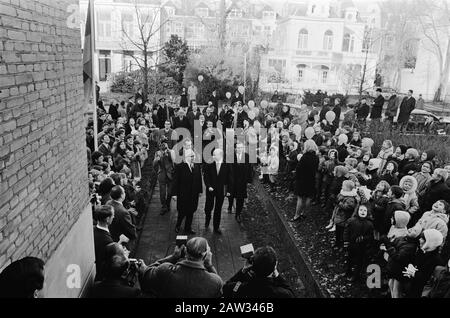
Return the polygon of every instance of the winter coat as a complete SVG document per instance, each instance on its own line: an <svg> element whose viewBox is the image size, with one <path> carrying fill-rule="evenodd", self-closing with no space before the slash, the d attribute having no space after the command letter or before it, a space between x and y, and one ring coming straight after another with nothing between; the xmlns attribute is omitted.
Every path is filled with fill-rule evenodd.
<svg viewBox="0 0 450 318"><path fill-rule="evenodd" d="M394 212L398 210L403 211L405 210L405 206L404 202L400 199L394 199L390 201L389 201L386 207L386 210L384 216L383 225L380 232L382 234L387 234L391 226L391 219L394 214Z"/></svg>
<svg viewBox="0 0 450 318"><path fill-rule="evenodd" d="M333 218L334 224L344 226L349 218L351 217L356 208L358 203L357 200L357 193L355 188L353 191L345 191L341 190L337 197L337 203L333 214Z"/></svg>
<svg viewBox="0 0 450 318"><path fill-rule="evenodd" d="M384 219L384 216L389 199L387 195L386 194L382 194L380 191L376 191L372 196L371 201L370 199L372 213L374 218L374 225L375 229L379 232L381 231Z"/></svg>
<svg viewBox="0 0 450 318"><path fill-rule="evenodd" d="M413 174L413 176L417 181L417 188L416 192L419 197L422 196L423 196L432 177L431 176L429 173L425 174L421 172L416 172L418 173Z"/></svg>
<svg viewBox="0 0 450 318"><path fill-rule="evenodd" d="M402 164L401 162L401 168L399 164L399 177L400 179L405 176L408 175L410 171L414 171L412 172L415 173L419 171L419 166L417 162L413 159L408 159L410 160L403 160Z"/></svg>
<svg viewBox="0 0 450 318"><path fill-rule="evenodd" d="M433 272L437 265L441 264L441 259L439 256L439 251L440 250L436 249L430 252L423 252L422 249L418 249L411 263L415 266L418 270L412 278L406 279L407 285L406 298L420 298L422 294L424 287L430 278Z"/></svg>
<svg viewBox="0 0 450 318"><path fill-rule="evenodd" d="M399 104L399 100L398 100L396 95L392 95L388 101L387 110L386 108L385 115L387 117L394 117L396 116Z"/></svg>
<svg viewBox="0 0 450 318"><path fill-rule="evenodd" d="M349 219L345 228L344 233L344 242L349 242L350 245L355 244L364 243L366 244L373 239L373 233L374 227L372 221L367 218L362 218L358 216L354 216ZM363 236L363 242L356 243L357 238Z"/></svg>
<svg viewBox="0 0 450 318"><path fill-rule="evenodd" d="M413 261L414 257L418 244L418 240L413 238L405 237L401 237L396 239L391 243L385 243L387 252L389 256L386 267L386 273L388 278L392 278L400 281L404 281L406 279L403 275L404 268Z"/></svg>
<svg viewBox="0 0 450 318"><path fill-rule="evenodd" d="M377 172L379 171L376 169L367 172L369 177L369 179L364 181L364 182L360 184L363 185L367 186L367 188L373 191L381 180Z"/></svg>
<svg viewBox="0 0 450 318"><path fill-rule="evenodd" d="M450 204L450 189L445 182L441 180L437 182L433 180L431 180L430 184L423 197L423 201L420 204L422 211L427 211L431 210L433 204L437 201L441 199L446 200Z"/></svg>
<svg viewBox="0 0 450 318"><path fill-rule="evenodd" d="M344 117L342 125L347 125L352 126L354 123L356 118L356 114L354 110L353 109L349 109L344 115Z"/></svg>
<svg viewBox="0 0 450 318"><path fill-rule="evenodd" d="M385 180L390 186L394 185L398 185L398 180L397 175L386 172L380 177L380 180Z"/></svg>
<svg viewBox="0 0 450 318"><path fill-rule="evenodd" d="M410 115L412 111L415 107L415 99L412 97L404 97L400 105L400 109L397 121L399 123L405 123L409 121Z"/></svg>
<svg viewBox="0 0 450 318"><path fill-rule="evenodd" d="M316 173L318 169L319 161L318 156L314 152L310 151L305 153L301 158L297 165L296 169L295 190L295 194L299 196L308 197L313 198L316 194L315 183Z"/></svg>
<svg viewBox="0 0 450 318"><path fill-rule="evenodd" d="M435 229L439 231L443 236L444 243L447 236L448 230L448 226L449 218L447 214L430 211L423 214L423 215L415 225L415 226L408 230L408 236L413 237L417 237L421 234L423 230L430 229Z"/></svg>
<svg viewBox="0 0 450 318"><path fill-rule="evenodd" d="M394 153L394 149L395 148L391 147L387 149L381 149L379 153L378 154L377 158L379 158L382 160L380 164L380 168L378 169L378 173L381 174L387 163L387 159Z"/></svg>
<svg viewBox="0 0 450 318"><path fill-rule="evenodd" d="M400 181L399 187L400 186L403 190L403 186L406 180L410 180L413 184L413 185L409 191L404 191L405 193L402 198L405 204L406 209L407 213L408 211L411 215L418 211L419 207L418 198L416 193L417 187L417 181L414 177L410 176L404 176Z"/></svg>
<svg viewBox="0 0 450 318"><path fill-rule="evenodd" d="M408 231L407 226L410 220L410 216L408 212L402 211L395 211L394 213L395 225L392 225L389 231L387 236L389 240L393 241L395 239L400 237L404 237L408 235Z"/></svg>
<svg viewBox="0 0 450 318"><path fill-rule="evenodd" d="M373 119L378 119L382 117L382 110L385 100L383 96L381 95L377 97L376 97L374 101L374 104L371 111L370 118Z"/></svg>
<svg viewBox="0 0 450 318"><path fill-rule="evenodd" d="M367 104L362 104L360 105L359 105L356 111L356 115L358 120L363 120L365 121L368 116L370 112L370 106Z"/></svg>

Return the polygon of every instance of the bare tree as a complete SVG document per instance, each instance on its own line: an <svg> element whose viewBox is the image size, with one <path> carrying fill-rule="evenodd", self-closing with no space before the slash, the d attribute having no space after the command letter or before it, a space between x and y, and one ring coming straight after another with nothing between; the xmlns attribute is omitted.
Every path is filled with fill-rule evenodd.
<svg viewBox="0 0 450 318"><path fill-rule="evenodd" d="M163 48L160 44L158 35L161 29L168 22L168 18L161 22L161 13L162 7L146 7L138 4L136 0L133 0L134 4L134 15L136 22L137 36L135 37L132 31L126 27L124 21L121 21L122 47L125 52L132 52L134 53L125 53L135 61L141 72L143 80L143 100L144 104L148 100L149 86L149 78L152 67L152 64L155 71L157 70L159 58L159 53ZM134 54L135 51L139 51L138 55Z"/></svg>
<svg viewBox="0 0 450 318"><path fill-rule="evenodd" d="M416 47L412 44L417 42L417 30L415 21L411 17L411 2L404 0L402 1L391 1L382 3L383 11L387 12L387 17L386 22L381 31L380 46L380 61L378 65L378 69L384 76L392 79L392 87L397 90L400 90L401 84L401 71L407 64L411 64L411 61L415 59L417 52Z"/></svg>
<svg viewBox="0 0 450 318"><path fill-rule="evenodd" d="M434 95L434 101L441 101L444 95L448 84L450 71L450 12L447 0L415 0L416 12L416 16L421 32L425 39L423 47L431 52L436 58L439 70L439 83Z"/></svg>

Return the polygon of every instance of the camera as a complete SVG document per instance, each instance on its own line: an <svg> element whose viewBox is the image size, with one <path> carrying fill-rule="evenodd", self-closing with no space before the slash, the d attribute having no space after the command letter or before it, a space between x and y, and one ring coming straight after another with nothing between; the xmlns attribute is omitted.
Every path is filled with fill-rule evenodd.
<svg viewBox="0 0 450 318"><path fill-rule="evenodd" d="M178 235L176 238L176 246L180 248L182 245L186 245L187 243L187 239L189 238L185 235Z"/></svg>
<svg viewBox="0 0 450 318"><path fill-rule="evenodd" d="M128 259L129 263L128 269L127 269L122 277L127 283L129 286L133 287L136 283L138 279L138 270L142 264L143 263L139 260L131 258L132 259Z"/></svg>
<svg viewBox="0 0 450 318"><path fill-rule="evenodd" d="M246 259L248 260L252 257L254 253L254 249L253 244L249 243L251 244L244 245L240 247L241 256Z"/></svg>

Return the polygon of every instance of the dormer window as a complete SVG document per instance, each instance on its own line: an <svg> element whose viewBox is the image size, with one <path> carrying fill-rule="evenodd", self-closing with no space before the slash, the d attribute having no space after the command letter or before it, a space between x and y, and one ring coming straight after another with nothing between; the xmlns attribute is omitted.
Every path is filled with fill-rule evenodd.
<svg viewBox="0 0 450 318"><path fill-rule="evenodd" d="M263 11L262 16L263 14L263 19L271 19L275 18L275 12L271 11Z"/></svg>
<svg viewBox="0 0 450 318"><path fill-rule="evenodd" d="M175 8L171 7L166 7L165 9L168 16L172 16L175 15Z"/></svg>
<svg viewBox="0 0 450 318"><path fill-rule="evenodd" d="M201 17L206 17L209 15L209 11L208 8L197 8L196 10L196 14Z"/></svg>
<svg viewBox="0 0 450 318"><path fill-rule="evenodd" d="M232 9L229 14L230 17L242 17L242 10L238 9L234 8L236 9Z"/></svg>

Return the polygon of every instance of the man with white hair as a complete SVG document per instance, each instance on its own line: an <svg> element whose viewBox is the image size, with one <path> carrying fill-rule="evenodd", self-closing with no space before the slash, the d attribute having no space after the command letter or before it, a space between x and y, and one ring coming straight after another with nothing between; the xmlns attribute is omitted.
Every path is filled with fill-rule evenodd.
<svg viewBox="0 0 450 318"><path fill-rule="evenodd" d="M199 197L203 191L202 186L202 179L199 165L194 163L195 155L194 151L191 148L184 151L183 162L175 166L174 194L177 198L177 203L178 217L175 229L177 234L180 230L180 226L185 218L185 234L195 234L191 227L193 218L193 215L197 209L198 205Z"/></svg>
<svg viewBox="0 0 450 318"><path fill-rule="evenodd" d="M223 149L215 149L213 153L213 162L205 165L204 172L204 180L206 188L206 195L205 212L206 216L205 223L205 228L208 228L211 218L211 213L214 207L213 225L215 233L222 234L220 228L221 212L225 194L228 196L230 195L227 190L231 173L229 166L223 162Z"/></svg>
<svg viewBox="0 0 450 318"><path fill-rule="evenodd" d="M159 298L219 298L222 294L223 282L212 264L212 252L206 239L201 237L194 237L187 242L186 246L176 247L173 254L148 266L141 266L139 272L139 279L142 292L151 293ZM183 254L187 255L183 260Z"/></svg>

